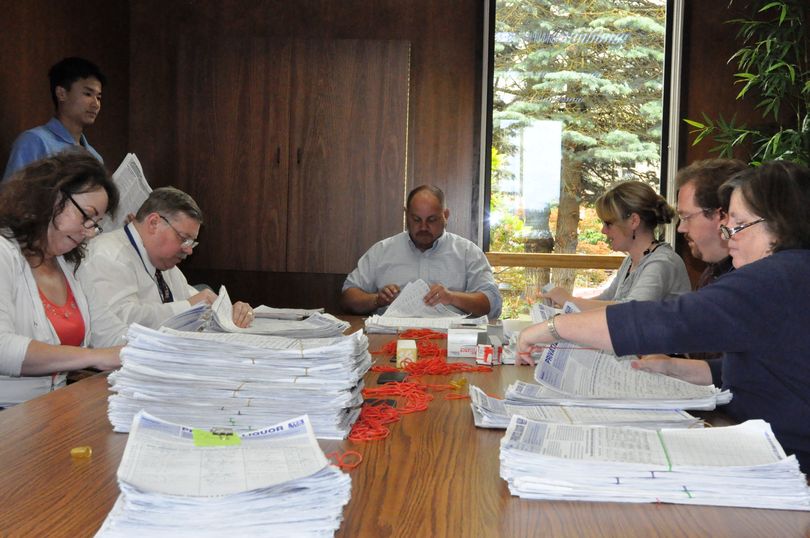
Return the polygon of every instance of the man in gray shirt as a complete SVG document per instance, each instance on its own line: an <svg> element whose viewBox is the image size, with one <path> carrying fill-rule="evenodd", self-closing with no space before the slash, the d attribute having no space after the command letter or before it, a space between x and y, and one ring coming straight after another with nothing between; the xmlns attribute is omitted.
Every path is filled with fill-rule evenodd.
<svg viewBox="0 0 810 538"><path fill-rule="evenodd" d="M422 279L430 285L430 290L424 298L425 304L432 306L443 304L465 313L477 316L485 315L493 319L500 315L502 300L486 257L479 247L467 239L445 231L450 211L445 205L443 192L435 186L422 185L409 192L405 209L407 231L385 239L372 246L360 259L357 267L347 278L343 286L341 301L344 310L359 314L384 311L408 282Z"/></svg>

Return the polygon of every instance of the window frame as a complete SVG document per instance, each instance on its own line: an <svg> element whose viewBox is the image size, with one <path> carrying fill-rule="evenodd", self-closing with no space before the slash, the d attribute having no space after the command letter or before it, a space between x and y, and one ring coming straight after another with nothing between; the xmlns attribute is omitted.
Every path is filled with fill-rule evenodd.
<svg viewBox="0 0 810 538"><path fill-rule="evenodd" d="M479 227L479 243L493 265L519 267L580 268L594 269L616 269L615 259L623 259L624 255L600 255L553 253L502 253L490 251L491 164L491 151L493 127L493 98L496 6L497 0L484 0L484 18L482 96L482 117L479 189L478 195L481 205L478 210L483 219ZM677 168L679 145L678 127L680 114L684 0L666 0L666 35L664 63L662 136L661 141L661 174L659 191L673 206L676 199L674 176ZM674 245L675 231L674 226L666 226L666 240Z"/></svg>

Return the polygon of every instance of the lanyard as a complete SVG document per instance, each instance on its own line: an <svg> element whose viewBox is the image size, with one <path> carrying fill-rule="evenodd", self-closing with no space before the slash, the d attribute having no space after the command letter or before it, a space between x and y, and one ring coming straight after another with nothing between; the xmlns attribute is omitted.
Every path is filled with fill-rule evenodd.
<svg viewBox="0 0 810 538"><path fill-rule="evenodd" d="M138 247L136 242L129 229L129 225L124 226L124 230L130 243L135 250L146 272L156 285L159 296L162 302L167 302L163 300L163 293L160 285L155 278L154 275L150 274L149 270L146 265L142 255ZM171 296L172 295L170 290L168 290L169 296L169 303L173 300Z"/></svg>

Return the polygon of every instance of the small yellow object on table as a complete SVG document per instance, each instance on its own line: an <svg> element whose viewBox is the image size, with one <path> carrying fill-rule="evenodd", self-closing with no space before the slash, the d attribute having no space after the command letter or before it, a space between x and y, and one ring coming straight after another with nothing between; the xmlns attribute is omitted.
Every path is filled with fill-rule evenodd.
<svg viewBox="0 0 810 538"><path fill-rule="evenodd" d="M79 446L71 449L70 452L72 458L82 459L86 459L92 457L92 448L89 446Z"/></svg>

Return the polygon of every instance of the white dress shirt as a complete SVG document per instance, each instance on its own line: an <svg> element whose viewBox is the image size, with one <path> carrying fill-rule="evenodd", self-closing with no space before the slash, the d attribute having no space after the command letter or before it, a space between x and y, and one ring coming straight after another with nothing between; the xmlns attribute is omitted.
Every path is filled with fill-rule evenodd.
<svg viewBox="0 0 810 538"><path fill-rule="evenodd" d="M167 319L191 306L188 299L198 291L189 285L184 275L177 266L161 272L171 291L174 301L163 304L154 274L156 269L150 261L138 231L132 223L125 227L131 232L135 246L129 241L124 228L98 236L90 241L86 258L80 266L77 276L89 294L98 300L109 304L114 313L127 324L136 323L152 328L157 328Z"/></svg>

